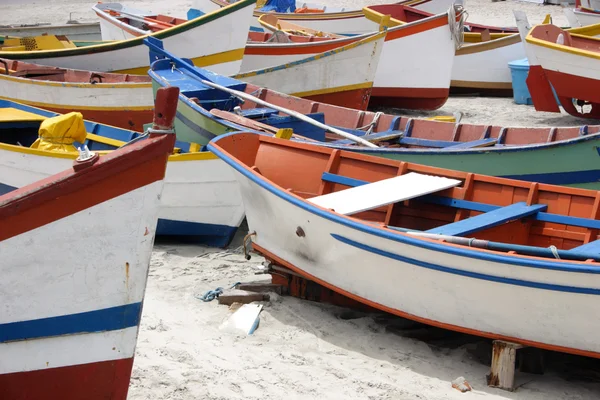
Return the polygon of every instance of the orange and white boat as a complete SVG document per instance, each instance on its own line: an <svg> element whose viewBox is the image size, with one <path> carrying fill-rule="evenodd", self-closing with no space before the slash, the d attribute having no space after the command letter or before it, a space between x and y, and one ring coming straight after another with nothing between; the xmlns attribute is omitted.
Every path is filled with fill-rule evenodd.
<svg viewBox="0 0 600 400"><path fill-rule="evenodd" d="M151 79L147 76L86 71L60 68L4 59L0 59L0 99L9 100L42 108L59 113L66 113L74 111L81 112L85 119L131 130L143 131L143 125L152 120L154 106Z"/></svg>
<svg viewBox="0 0 600 400"><path fill-rule="evenodd" d="M453 18L448 18L448 13L454 14L454 7L446 12L417 21L392 27L387 32L371 95L371 105L388 106L399 108L432 110L441 107L446 101L449 94L450 79L455 49L455 35L450 34L457 29ZM334 39L312 36L281 35L285 43L274 42L280 35L260 32L250 32L242 63L241 73L299 61L367 38L369 34ZM109 15L105 12L103 18L113 23L111 29L118 29L129 20L127 15ZM149 33L149 31L131 26L127 30L141 36ZM411 54L399 62L398 57L404 54ZM382 28L380 24L372 28Z"/></svg>

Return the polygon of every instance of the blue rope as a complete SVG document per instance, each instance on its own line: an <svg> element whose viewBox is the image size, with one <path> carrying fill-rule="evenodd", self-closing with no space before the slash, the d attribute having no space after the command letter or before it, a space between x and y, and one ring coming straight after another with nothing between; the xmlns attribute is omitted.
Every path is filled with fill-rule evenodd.
<svg viewBox="0 0 600 400"><path fill-rule="evenodd" d="M207 291L207 292L200 296L195 297L205 302L209 302L220 296L223 292L223 288L221 287L217 287L216 289ZM235 287L242 282L236 282L229 288L231 289Z"/></svg>

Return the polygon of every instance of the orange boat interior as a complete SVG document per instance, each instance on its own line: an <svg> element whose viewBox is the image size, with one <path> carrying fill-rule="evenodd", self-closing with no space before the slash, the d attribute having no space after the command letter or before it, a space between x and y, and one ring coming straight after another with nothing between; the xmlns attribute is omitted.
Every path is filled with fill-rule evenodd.
<svg viewBox="0 0 600 400"><path fill-rule="evenodd" d="M267 32L263 32L249 31L248 38L248 42L267 43L267 42L276 43L302 43L317 42L331 40L333 37L321 37L312 35L308 36L288 34L278 34L278 32L273 33Z"/></svg>
<svg viewBox="0 0 600 400"><path fill-rule="evenodd" d="M600 126L562 127L505 127L481 124L459 124L422 119L414 119L410 117L350 109L286 95L247 83L245 92L267 102L299 112L328 125L345 129L357 135L364 135L366 130L372 127L372 133L384 135L391 133L402 134L401 138L396 137L386 143L386 147L447 147L448 144L465 142L474 143L474 147L489 146L512 146L551 143L600 132ZM267 110L247 99L241 106L242 116L228 112L234 122L256 130L255 121L261 122L260 116L264 116L264 112L274 112L270 117L292 118L281 115L274 110ZM342 140L338 135L322 132L328 141ZM273 118L266 118L261 121L268 125ZM296 129L295 133L303 134Z"/></svg>
<svg viewBox="0 0 600 400"><path fill-rule="evenodd" d="M188 21L187 20L161 14L149 16L140 16L136 18L131 18L122 14L116 10L103 10L107 13L122 22L142 30L156 32L179 25Z"/></svg>
<svg viewBox="0 0 600 400"><path fill-rule="evenodd" d="M600 52L600 40L596 38L580 35L572 34L554 25L548 24L538 25L533 28L529 34L534 38L557 44L561 44L579 49L595 52Z"/></svg>
<svg viewBox="0 0 600 400"><path fill-rule="evenodd" d="M523 202L523 206L543 206L539 212L495 226L486 226L470 234L456 236L473 237L490 241L546 248L553 245L560 250L570 250L598 240L598 229L588 226L599 226L596 222L600 213L600 192L492 177L431 167L295 142L259 135L241 133L219 139L214 145L235 158L244 165L284 190L306 199L347 189L352 186L344 181L358 180L369 183L413 172L462 180L462 184L453 188L356 214L350 217L381 226L399 227L412 230L425 231L453 224L481 214L481 208L499 208ZM587 246L586 251L591 246L600 247L599 242Z"/></svg>
<svg viewBox="0 0 600 400"><path fill-rule="evenodd" d="M90 83L94 84L101 83L123 83L127 82L150 83L151 79L147 76L109 73L67 69L22 62L14 60L0 59L0 74L23 78L45 81L77 83Z"/></svg>

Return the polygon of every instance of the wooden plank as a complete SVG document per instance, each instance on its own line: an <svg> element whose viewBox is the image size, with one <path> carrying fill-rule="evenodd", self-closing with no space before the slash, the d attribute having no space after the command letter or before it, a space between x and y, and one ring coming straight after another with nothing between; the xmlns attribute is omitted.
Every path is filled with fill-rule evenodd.
<svg viewBox="0 0 600 400"><path fill-rule="evenodd" d="M223 291L224 292L218 296L218 304L230 305L236 302L246 304L256 301L269 301L269 295L264 293L258 293L244 290L232 289Z"/></svg>
<svg viewBox="0 0 600 400"><path fill-rule="evenodd" d="M459 143L448 147L446 148L451 150L458 149L464 149L484 147L492 146L496 144L498 139L494 138L485 138L487 139L482 139L466 142Z"/></svg>
<svg viewBox="0 0 600 400"><path fill-rule="evenodd" d="M523 218L547 209L547 205L540 204L528 206L525 202L520 202L514 204L481 214L470 218L445 225L426 231L428 233L453 236L463 236L481 230L491 228L516 219Z"/></svg>
<svg viewBox="0 0 600 400"><path fill-rule="evenodd" d="M412 172L407 174L356 187L308 199L312 203L335 211L341 214L348 215L375 208L396 202L410 199L457 186L462 182L459 180L427 175Z"/></svg>
<svg viewBox="0 0 600 400"><path fill-rule="evenodd" d="M488 386L495 387L510 391L514 391L514 375L515 369L516 351L521 348L523 348L523 346L519 344L497 340L493 340L493 346L492 359L490 372L487 376L487 380Z"/></svg>
<svg viewBox="0 0 600 400"><path fill-rule="evenodd" d="M581 254L588 254L598 256L600 253L600 240L596 240L586 244L570 249L569 251L575 252Z"/></svg>
<svg viewBox="0 0 600 400"><path fill-rule="evenodd" d="M284 294L284 286L280 284L276 284L265 282L248 282L246 283L241 283L236 286L237 289L252 292L260 293L264 293L273 292L279 294L279 295Z"/></svg>

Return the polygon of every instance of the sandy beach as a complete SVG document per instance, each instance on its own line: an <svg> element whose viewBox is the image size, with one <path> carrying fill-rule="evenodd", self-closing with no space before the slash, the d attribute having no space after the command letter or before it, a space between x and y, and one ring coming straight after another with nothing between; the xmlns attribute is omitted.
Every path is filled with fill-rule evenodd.
<svg viewBox="0 0 600 400"><path fill-rule="evenodd" d="M428 327L388 315L360 313L339 307L271 294L271 302L265 302L258 330L252 336L239 336L219 330L219 326L230 314L228 307L199 300L198 296L209 290L243 281L270 280L269 275L260 274L262 258L256 254L247 262L242 253L241 239L248 229L243 225L233 244L226 250L186 244L157 241L153 254L129 395L129 399L246 399L416 399L431 400L462 399L516 399L533 400L566 399L600 399L600 361L546 352L547 369L544 375L517 373L517 392L508 392L487 387L486 381L491 355L491 341ZM464 114L463 122L528 126L563 126L585 124L593 121L576 119L565 114L536 113L532 106L517 106L510 98L455 97L434 113L411 115L448 115L459 111ZM0 24L44 22L64 23L70 18L82 21L95 21L95 16L90 9L94 2L82 0L0 0ZM548 12L558 26L568 24L560 7L508 0L493 3L489 0L465 0L470 21L488 24L514 26L512 9L526 10L531 23L541 22ZM165 1L121 1L133 7L184 16L192 2L184 0ZM328 4L354 7L382 2L373 0L322 0ZM472 392L462 393L451 387L451 381L462 376L474 387Z"/></svg>

